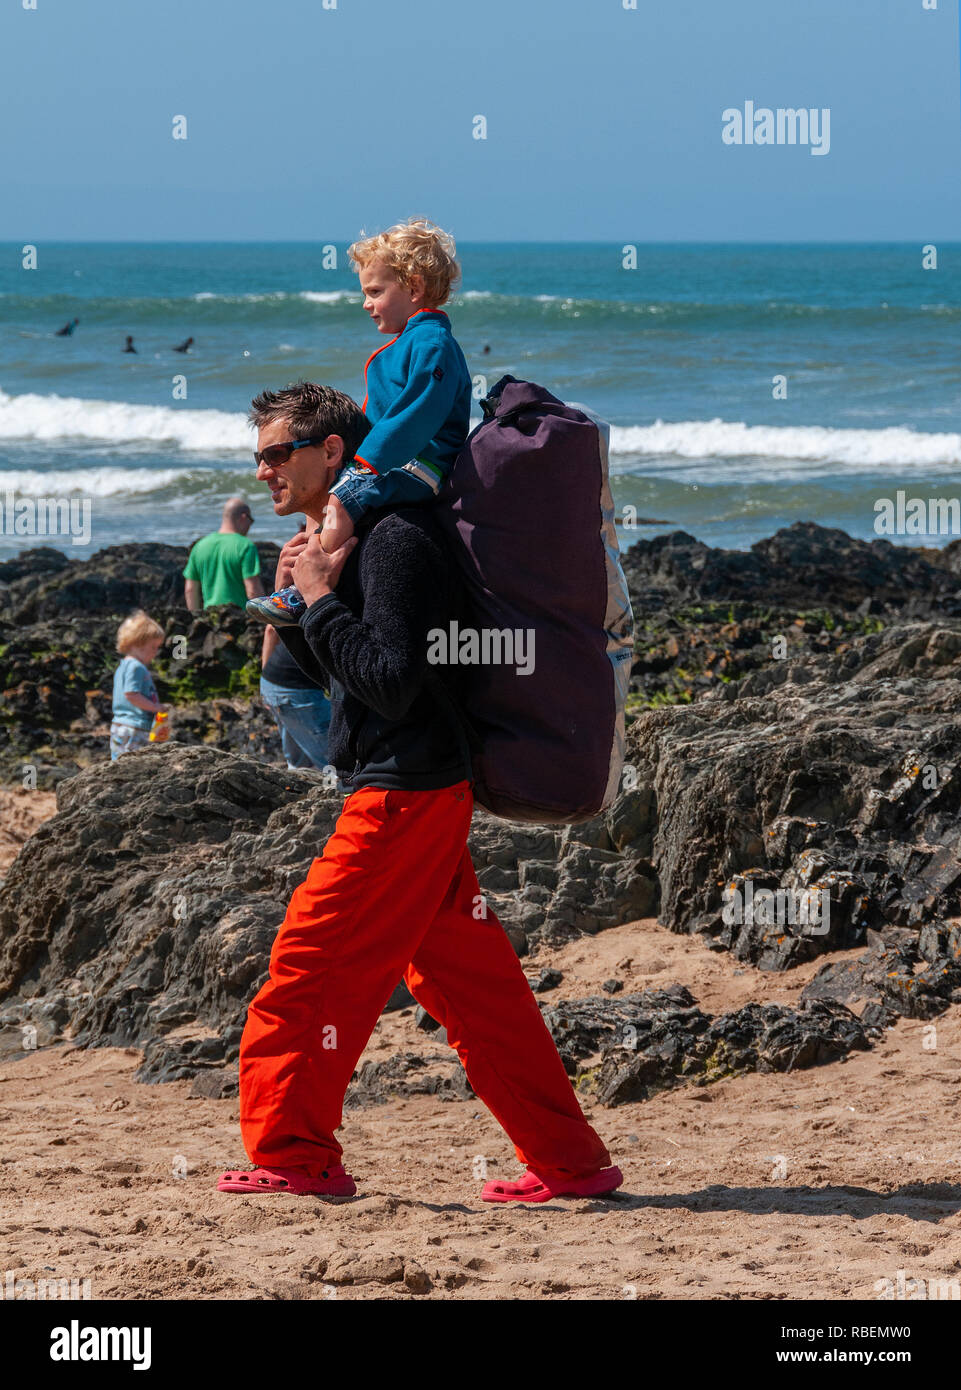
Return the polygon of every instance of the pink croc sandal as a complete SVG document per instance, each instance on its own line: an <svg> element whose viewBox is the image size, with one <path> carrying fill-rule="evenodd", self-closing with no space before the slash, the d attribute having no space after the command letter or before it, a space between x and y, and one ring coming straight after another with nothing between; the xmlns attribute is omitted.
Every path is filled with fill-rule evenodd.
<svg viewBox="0 0 961 1390"><path fill-rule="evenodd" d="M493 1180L484 1185L481 1196L484 1201L501 1202L517 1201L537 1203L560 1197L573 1196L599 1196L613 1191L623 1183L623 1176L619 1168L611 1166L586 1176L577 1178L558 1178L540 1177L530 1167L518 1181Z"/></svg>
<svg viewBox="0 0 961 1390"><path fill-rule="evenodd" d="M217 1187L219 1191L252 1194L286 1193L292 1195L349 1196L356 1194L356 1186L350 1174L346 1173L341 1164L323 1172L320 1177L315 1178L298 1169L257 1167L251 1170L233 1170L225 1172L218 1181Z"/></svg>

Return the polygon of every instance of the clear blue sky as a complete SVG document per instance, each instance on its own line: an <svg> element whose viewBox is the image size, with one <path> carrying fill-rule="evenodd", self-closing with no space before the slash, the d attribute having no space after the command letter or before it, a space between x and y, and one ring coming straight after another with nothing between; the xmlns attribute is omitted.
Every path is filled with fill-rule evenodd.
<svg viewBox="0 0 961 1390"><path fill-rule="evenodd" d="M337 0L336 11L310 0L38 0L36 12L3 0L0 21L0 240L343 240L417 212L431 216L466 240L957 240L961 226L961 102L957 0L925 12L921 0L639 0L636 12L613 0ZM721 112L750 98L760 107L831 107L831 154L814 158L806 148L729 148L721 142ZM488 140L472 139L472 118L481 113L488 120ZM171 139L172 117L187 116L188 141Z"/></svg>

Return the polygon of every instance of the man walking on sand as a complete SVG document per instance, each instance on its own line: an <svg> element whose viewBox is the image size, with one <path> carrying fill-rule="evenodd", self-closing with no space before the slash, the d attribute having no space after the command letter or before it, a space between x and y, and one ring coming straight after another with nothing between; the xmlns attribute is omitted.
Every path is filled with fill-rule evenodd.
<svg viewBox="0 0 961 1390"><path fill-rule="evenodd" d="M381 1012L402 974L415 999L444 1027L475 1091L510 1136L525 1172L518 1181L488 1181L481 1194L485 1200L539 1202L555 1197L600 1195L618 1188L623 1177L581 1110L522 968L496 916L485 905L467 847L473 804L471 767L465 742L430 687L438 679L453 693L456 669L428 665L428 633L462 614L459 582L430 505L378 507L361 521L353 538L328 555L318 535L331 487L370 429L364 415L348 397L328 387L302 384L256 397L250 417L258 429L257 478L268 483L276 515L306 514L308 526L281 551L282 583L295 583L309 607L298 625L278 629L282 640L308 675L331 682L332 700L329 757L350 792L324 850L293 895L271 952L269 978L250 1006L240 1050L240 1120L245 1148L256 1168L224 1173L217 1186L224 1192L352 1195L356 1190L337 1139L346 1087Z"/></svg>
<svg viewBox="0 0 961 1390"><path fill-rule="evenodd" d="M261 596L264 592L257 549L247 534L254 520L248 503L241 497L231 497L224 504L220 529L198 540L192 548L184 571L186 607L192 611L223 604L231 604L243 608L248 598Z"/></svg>

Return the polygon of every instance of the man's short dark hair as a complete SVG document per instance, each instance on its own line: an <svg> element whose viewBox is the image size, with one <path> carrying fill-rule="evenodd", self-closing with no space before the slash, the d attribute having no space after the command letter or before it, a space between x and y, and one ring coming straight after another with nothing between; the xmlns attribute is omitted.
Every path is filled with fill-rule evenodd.
<svg viewBox="0 0 961 1390"><path fill-rule="evenodd" d="M336 434L343 439L345 448L344 462L351 460L372 427L366 416L349 396L329 386L300 381L279 391L264 391L252 400L249 421L257 429L281 419L289 424L292 434L299 438L320 437Z"/></svg>

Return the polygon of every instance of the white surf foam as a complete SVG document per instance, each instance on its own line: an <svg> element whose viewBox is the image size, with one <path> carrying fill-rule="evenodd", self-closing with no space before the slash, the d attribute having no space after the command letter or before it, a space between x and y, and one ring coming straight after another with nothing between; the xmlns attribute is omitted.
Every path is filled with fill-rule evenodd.
<svg viewBox="0 0 961 1390"><path fill-rule="evenodd" d="M676 461L706 462L723 465L735 460L766 461L772 480L792 475L792 464L810 474L838 468L882 472L910 467L944 470L961 466L961 434L922 432L903 427L868 429L837 429L814 426L753 426L717 419L705 421L656 422L646 426L613 426L610 452L621 467L629 457L654 460L668 469ZM0 440L99 441L142 451L144 442L163 444L189 452L241 454L252 450L254 435L243 414L213 410L197 410L35 394L9 395L0 389Z"/></svg>
<svg viewBox="0 0 961 1390"><path fill-rule="evenodd" d="M303 291L299 293L299 298L316 303L354 303L358 304L362 302L363 296L357 292L342 290L325 292L315 291Z"/></svg>
<svg viewBox="0 0 961 1390"><path fill-rule="evenodd" d="M232 295L204 291L196 293L191 298L197 302L214 300L226 303L238 304L271 301L282 301L297 298L311 302L332 304L341 302L360 303L363 297L356 291L345 290L327 291L304 290L297 292L281 291Z"/></svg>
<svg viewBox="0 0 961 1390"><path fill-rule="evenodd" d="M0 471L0 501L8 491L20 497L64 497L77 494L93 498L101 498L150 493L183 480L184 471L173 469L127 469L120 466L97 469L57 470L43 472L34 470L12 471ZM191 470L191 477L195 478L198 473L214 470Z"/></svg>
<svg viewBox="0 0 961 1390"><path fill-rule="evenodd" d="M271 300L282 300L288 297L285 292L256 293L250 293L239 295L220 294L212 292L197 292L191 298L196 302L213 300L233 304L260 302Z"/></svg>
<svg viewBox="0 0 961 1390"><path fill-rule="evenodd" d="M611 454L695 460L728 460L748 458L840 465L865 471L908 466L952 466L961 464L961 434L927 433L900 427L873 429L836 429L817 426L771 427L724 421L718 418L708 421L656 422L649 426L612 427Z"/></svg>
<svg viewBox="0 0 961 1390"><path fill-rule="evenodd" d="M244 452L252 449L254 435L243 415L213 410L195 410L33 394L10 396L0 390L0 440L27 439L50 442L73 439L108 442L118 444L150 441L167 443L187 451L222 452Z"/></svg>

